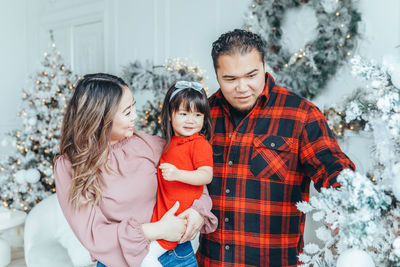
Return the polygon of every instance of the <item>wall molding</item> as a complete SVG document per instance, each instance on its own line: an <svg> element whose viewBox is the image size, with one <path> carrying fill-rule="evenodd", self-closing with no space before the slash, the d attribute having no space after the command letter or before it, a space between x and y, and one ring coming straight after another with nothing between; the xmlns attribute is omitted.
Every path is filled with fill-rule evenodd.
<svg viewBox="0 0 400 267"><path fill-rule="evenodd" d="M30 49L29 53L36 56L30 56L30 69L35 69L38 61L38 55L42 55L44 51L48 51L50 42L49 37L49 29L53 30L57 47L61 52L64 59L73 71L84 72L91 71L112 72L116 70L115 50L116 44L115 31L115 1L111 0L48 0L40 7L30 3L30 8L33 11L29 18L30 32L37 32L28 37L29 43L35 44ZM79 60L84 56L89 57L87 61ZM87 46L93 47L92 51ZM82 49L77 49L77 47L82 47Z"/></svg>

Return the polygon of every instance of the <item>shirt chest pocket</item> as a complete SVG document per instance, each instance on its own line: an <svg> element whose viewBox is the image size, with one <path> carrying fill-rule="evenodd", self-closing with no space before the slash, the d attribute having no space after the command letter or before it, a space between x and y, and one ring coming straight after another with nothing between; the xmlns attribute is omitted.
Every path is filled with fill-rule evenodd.
<svg viewBox="0 0 400 267"><path fill-rule="evenodd" d="M284 182L288 174L288 172L291 168L296 155L293 150L293 138L286 138L279 136L261 136L259 137L255 137L253 141L253 149L251 157L251 166L250 170L254 177L273 180L279 182Z"/></svg>

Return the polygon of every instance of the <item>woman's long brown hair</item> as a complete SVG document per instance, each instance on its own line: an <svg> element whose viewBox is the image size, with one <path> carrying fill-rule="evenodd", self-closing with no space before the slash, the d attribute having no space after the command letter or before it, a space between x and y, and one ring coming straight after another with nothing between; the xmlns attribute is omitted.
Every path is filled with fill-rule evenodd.
<svg viewBox="0 0 400 267"><path fill-rule="evenodd" d="M111 132L113 119L116 113L123 93L123 88L128 86L121 78L108 74L98 73L86 75L79 81L72 97L68 104L64 118L61 132L60 149L60 154L68 156L73 168L72 183L69 197L75 210L77 210L82 204L89 203L95 205L103 198L102 189L104 182L101 170L102 166L107 170L107 162L109 151L109 140Z"/></svg>

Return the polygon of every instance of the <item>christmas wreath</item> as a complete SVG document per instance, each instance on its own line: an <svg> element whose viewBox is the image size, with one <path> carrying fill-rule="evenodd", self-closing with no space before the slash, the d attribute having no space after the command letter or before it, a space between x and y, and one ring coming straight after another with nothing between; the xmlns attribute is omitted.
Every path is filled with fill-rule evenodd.
<svg viewBox="0 0 400 267"><path fill-rule="evenodd" d="M245 27L249 30L260 34L266 41L266 62L273 70L277 75L277 81L282 85L294 91L307 98L311 98L319 93L324 87L330 77L334 75L337 69L348 57L355 46L358 33L357 29L358 23L361 19L360 13L357 12L351 0L255 0L250 6L250 11L246 18ZM281 26L286 10L290 8L296 8L304 5L308 5L314 9L318 23L317 28L317 36L296 53L292 54L282 45L281 40L283 34Z"/></svg>

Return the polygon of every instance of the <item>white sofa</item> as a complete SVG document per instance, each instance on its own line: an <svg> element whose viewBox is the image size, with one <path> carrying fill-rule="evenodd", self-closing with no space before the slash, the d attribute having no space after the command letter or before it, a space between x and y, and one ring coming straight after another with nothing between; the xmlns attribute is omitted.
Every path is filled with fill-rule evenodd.
<svg viewBox="0 0 400 267"><path fill-rule="evenodd" d="M88 252L76 238L68 224L62 212L55 193L42 201L31 210L26 219L24 237L24 250L27 267L49 267L96 266L91 260Z"/></svg>

